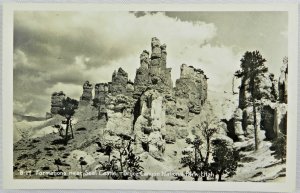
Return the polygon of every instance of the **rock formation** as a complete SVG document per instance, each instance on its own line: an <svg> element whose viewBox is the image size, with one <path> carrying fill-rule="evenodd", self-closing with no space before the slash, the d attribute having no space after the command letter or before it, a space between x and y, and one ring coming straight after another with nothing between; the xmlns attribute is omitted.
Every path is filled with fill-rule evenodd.
<svg viewBox="0 0 300 193"><path fill-rule="evenodd" d="M172 92L173 83L171 77L171 68L166 68L166 58L167 54L166 49L166 44L161 45L159 39L153 37L151 43L152 52L151 54L151 58L149 58L149 52L145 50L141 53L140 58L140 67L137 69L134 83L135 93L136 95L140 95L143 92L149 87L159 90L161 92L169 93Z"/></svg>
<svg viewBox="0 0 300 193"><path fill-rule="evenodd" d="M131 82L128 78L128 73L121 68L113 72L111 82L105 83L96 83L94 89L94 98L92 98L93 85L86 81L83 86L83 93L81 97L81 103L89 106L93 99L93 106L98 109L98 119L105 115L106 119L106 127L103 134L104 145L110 141L116 141L121 134L130 136L136 138L136 151L146 151L156 159L161 159L164 152L165 143L174 143L177 138L184 138L188 136L191 128L188 128L188 121L195 115L201 113L201 108L205 103L207 96L207 78L202 70L182 64L180 78L177 80L174 89L171 77L171 68L167 68L167 45L161 44L158 38L155 37L151 39L151 54L144 49L140 55L140 66L136 71L134 82Z"/></svg>
<svg viewBox="0 0 300 193"><path fill-rule="evenodd" d="M126 94L126 88L128 80L128 73L126 72L121 68L119 68L118 71L114 71L113 76L112 74L112 79L111 86L109 90L110 93L115 96L115 95L122 94Z"/></svg>
<svg viewBox="0 0 300 193"><path fill-rule="evenodd" d="M277 137L279 132L286 131L287 101L287 62L283 62L285 63L281 69L281 73L278 82L274 77L274 75L268 72L262 74L258 77L259 81L259 86L257 90L258 95L256 99L256 110L257 112L256 117L257 121L258 135L264 137L260 137L260 140L272 140ZM239 97L239 107L236 111L234 115L234 128L230 130L236 131L230 135L232 136L236 135L240 141L244 141L244 137L253 138L254 136L254 125L253 109L251 99L251 95L248 90L249 84L249 79L244 78L248 76L243 76L241 82Z"/></svg>
<svg viewBox="0 0 300 193"><path fill-rule="evenodd" d="M274 74L268 72L258 76L259 82L259 86L255 89L257 89L257 99L265 99L274 102L277 100L278 91L277 86L277 82L274 78ZM249 106L251 106L251 95L249 91L249 80L246 75L241 78L241 82L239 94L239 108L243 109Z"/></svg>
<svg viewBox="0 0 300 193"><path fill-rule="evenodd" d="M63 100L64 100L66 96L63 92L64 91L59 91L61 92L54 92L51 97L51 108L50 112L53 114L58 114L58 113L63 106Z"/></svg>
<svg viewBox="0 0 300 193"><path fill-rule="evenodd" d="M283 65L281 69L281 73L279 78L278 85L279 102L283 103L287 103L288 84L288 59L286 58L284 58L283 63Z"/></svg>
<svg viewBox="0 0 300 193"><path fill-rule="evenodd" d="M175 97L182 99L187 99L188 103L189 111L196 114L199 114L201 110L201 106L203 105L207 98L207 78L203 71L200 69L195 69L194 67L183 64L181 67L181 71L180 78L176 80L176 87L174 88L175 92Z"/></svg>
<svg viewBox="0 0 300 193"><path fill-rule="evenodd" d="M86 81L83 85L83 93L80 99L80 101L84 101L89 102L91 101L93 97L92 95L93 85L88 82L90 81Z"/></svg>

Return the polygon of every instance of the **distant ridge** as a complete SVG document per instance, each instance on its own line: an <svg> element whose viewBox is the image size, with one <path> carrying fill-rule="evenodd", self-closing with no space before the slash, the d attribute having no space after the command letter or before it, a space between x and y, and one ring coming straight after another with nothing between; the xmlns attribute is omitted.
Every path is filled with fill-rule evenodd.
<svg viewBox="0 0 300 193"><path fill-rule="evenodd" d="M45 120L45 117L37 117L25 115L22 115L17 113L13 113L14 118L18 121L22 121L24 120L30 122L36 121L40 121Z"/></svg>

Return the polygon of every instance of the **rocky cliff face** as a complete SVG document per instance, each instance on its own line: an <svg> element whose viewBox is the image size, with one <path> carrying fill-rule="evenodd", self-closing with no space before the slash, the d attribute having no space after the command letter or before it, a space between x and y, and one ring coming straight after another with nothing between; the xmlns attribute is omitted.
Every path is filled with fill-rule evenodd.
<svg viewBox="0 0 300 193"><path fill-rule="evenodd" d="M58 113L63 106L62 100L63 101L65 99L66 95L61 91L59 92L54 92L51 97L51 108L50 112L53 114L58 114Z"/></svg>
<svg viewBox="0 0 300 193"><path fill-rule="evenodd" d="M278 94L279 94L278 98L279 102L283 103L287 103L288 84L288 60L286 57L283 61L284 64L281 69L281 72L278 83Z"/></svg>
<svg viewBox="0 0 300 193"><path fill-rule="evenodd" d="M86 81L83 85L83 93L80 99L80 101L84 101L89 102L91 101L93 97L92 95L93 85L88 82L90 81Z"/></svg>
<svg viewBox="0 0 300 193"><path fill-rule="evenodd" d="M149 56L149 51L144 50L140 56L140 66L136 72L136 77L134 82L135 94L139 95L143 92L150 87L165 93L171 93L173 85L171 78L171 68L166 68L166 56L167 58L166 46L165 44L161 45L160 40L155 37L151 40L151 45L152 51L150 59Z"/></svg>
<svg viewBox="0 0 300 193"><path fill-rule="evenodd" d="M287 64L284 63L280 74L279 81L275 79L273 74L267 72L263 74L258 77L259 85L257 92L258 92L258 96L256 99L256 110L257 114L256 115L258 132L259 140L272 140L277 137L279 132L282 132L286 131L287 104ZM253 108L251 100L251 95L248 90L249 84L249 80L243 77L241 80L241 83L239 95L239 105L231 121L235 122L230 127L231 135L237 137L239 141L243 141L247 138L254 138L254 121Z"/></svg>
<svg viewBox="0 0 300 193"><path fill-rule="evenodd" d="M259 82L259 86L255 89L257 89L258 97L257 95L258 100L265 99L265 100L269 100L276 103L278 95L277 80L274 79L274 74L268 72L261 75L260 74L258 78ZM243 109L249 106L251 106L251 95L249 91L249 79L245 76L241 78L241 82L239 96L239 108Z"/></svg>
<svg viewBox="0 0 300 193"><path fill-rule="evenodd" d="M197 114L199 114L201 110L201 106L203 105L207 98L207 78L203 71L200 69L195 69L194 67L183 64L181 67L181 72L180 77L176 82L176 87L174 88L175 92L175 97L178 98L183 99L187 99L188 107L190 112Z"/></svg>
<svg viewBox="0 0 300 193"><path fill-rule="evenodd" d="M96 101L99 114L106 116L106 127L103 134L104 144L109 142L118 140L120 134L130 136L136 138L136 150L141 152L146 151L155 158L159 160L162 159L166 143L173 143L179 138L185 138L190 132L188 126L188 122L196 115L201 113L201 108L204 104L207 98L207 78L202 70L182 64L180 78L177 80L174 89L171 77L171 68L167 68L167 45L161 44L159 39L155 37L151 39L151 53L145 50L140 55L140 66L136 71L134 82L131 82L128 78L128 73L121 68L113 72L111 82L105 83L96 83L94 89L94 99L92 96L93 85L86 81L83 86L83 93L81 97L81 104L90 105L92 100Z"/></svg>

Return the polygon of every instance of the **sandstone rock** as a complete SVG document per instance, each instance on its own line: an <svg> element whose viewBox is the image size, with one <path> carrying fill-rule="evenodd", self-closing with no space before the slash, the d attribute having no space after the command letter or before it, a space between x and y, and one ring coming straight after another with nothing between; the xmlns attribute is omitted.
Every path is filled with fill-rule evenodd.
<svg viewBox="0 0 300 193"><path fill-rule="evenodd" d="M288 93L288 61L286 57L283 62L283 66L281 67L281 71L278 84L278 95L279 102L283 103L287 103Z"/></svg>
<svg viewBox="0 0 300 193"><path fill-rule="evenodd" d="M132 124L132 119L130 118L124 117L122 113L118 112L110 111L112 110L107 110L108 119L105 130L111 134L109 135L121 135L119 134L131 135L133 131Z"/></svg>
<svg viewBox="0 0 300 193"><path fill-rule="evenodd" d="M166 130L165 137L164 136L166 143L170 144L174 144L176 141L177 135L173 127L168 126Z"/></svg>
<svg viewBox="0 0 300 193"><path fill-rule="evenodd" d="M156 131L157 132L152 132L149 136L148 140L149 142L149 154L156 159L161 160L165 147L165 142L162 138L162 136L160 132Z"/></svg>
<svg viewBox="0 0 300 193"><path fill-rule="evenodd" d="M181 66L181 70L180 79L176 79L175 96L181 98L190 99L188 100L196 105L193 106L202 106L206 100L207 96L207 78L204 74L202 70L193 68L192 66L188 66L184 64ZM198 110L194 112L198 113Z"/></svg>
<svg viewBox="0 0 300 193"><path fill-rule="evenodd" d="M163 99L162 95L155 90L148 90L150 91L146 91L141 97L141 115L145 117L146 118L148 118L149 126L151 126L154 131L158 131L162 129L161 128L165 127L165 107L163 103Z"/></svg>
<svg viewBox="0 0 300 193"><path fill-rule="evenodd" d="M65 99L66 95L61 91L59 92L54 92L51 97L51 113L54 114L58 114L58 113L63 106L63 100Z"/></svg>
<svg viewBox="0 0 300 193"><path fill-rule="evenodd" d="M126 94L130 96L132 96L132 95L134 91L134 83L130 81L128 81L126 87Z"/></svg>
<svg viewBox="0 0 300 193"><path fill-rule="evenodd" d="M171 77L171 68L166 68L166 45L160 45L160 42L155 36L152 40L151 45L152 49L151 60L149 60L149 53L144 50L140 57L141 66L136 72L136 76L134 82L134 91L135 89L134 95L137 99L142 93L148 89L155 89L162 93L171 93L173 85Z"/></svg>
<svg viewBox="0 0 300 193"><path fill-rule="evenodd" d="M164 107L162 102L164 97L160 96L159 97L153 100L152 103L151 113L152 123L152 127L154 131L160 131L161 128L165 127L165 107Z"/></svg>
<svg viewBox="0 0 300 193"><path fill-rule="evenodd" d="M152 59L150 63L151 64L150 68L153 69L155 65L156 66L160 69L160 63L161 59L159 58L154 58L156 59ZM153 73L155 73L154 71Z"/></svg>
<svg viewBox="0 0 300 193"><path fill-rule="evenodd" d="M149 52L146 50L144 50L140 55L140 62L141 68L147 69L148 68L150 63Z"/></svg>
<svg viewBox="0 0 300 193"><path fill-rule="evenodd" d="M191 67L192 66L182 65L180 78L176 82L176 86L173 90L173 85L171 77L171 68L167 68L167 45L161 44L158 38L155 37L151 39L151 55L145 49L140 55L140 66L137 70L134 82L128 81L128 74L121 68L113 72L111 82L95 84L94 103L97 108L93 108L95 112L105 115L107 120L104 132L109 139L115 140L119 139L118 135L123 134L136 136L137 150L145 149L153 156L159 160L164 150L165 140L169 143L174 143L177 138L184 138L188 136L190 132L188 126L188 122L195 116L201 114L202 107L207 97L207 78L202 70ZM83 93L81 99L81 104L85 103L91 105L92 95L92 86L87 80L83 87ZM53 111L61 107L57 104L52 107ZM88 106L86 105L81 105L80 109Z"/></svg>
<svg viewBox="0 0 300 193"><path fill-rule="evenodd" d="M118 71L115 71L112 76L112 81L110 91L112 95L125 94L126 94L126 88L128 81L128 76L127 72L126 72L121 68L119 68Z"/></svg>
<svg viewBox="0 0 300 193"><path fill-rule="evenodd" d="M273 129L277 127L274 127L275 116L275 112L277 114L275 109L268 105L269 106L265 106L262 108L261 115L260 128L263 130L265 130L265 134L267 139L270 140L275 139L273 138L277 137L278 131Z"/></svg>
<svg viewBox="0 0 300 193"><path fill-rule="evenodd" d="M142 127L141 129L143 133L148 135L152 132L154 131L152 127L146 126Z"/></svg>
<svg viewBox="0 0 300 193"><path fill-rule="evenodd" d="M188 129L186 128L179 128L181 127L177 128L176 133L177 131L177 137L181 139L185 139L189 134Z"/></svg>
<svg viewBox="0 0 300 193"><path fill-rule="evenodd" d="M252 138L254 138L254 126L252 125L247 125L246 129L246 133L247 137Z"/></svg>
<svg viewBox="0 0 300 193"><path fill-rule="evenodd" d="M192 113L196 114L200 114L201 110L201 106L197 104L192 104L190 105L189 106L189 112Z"/></svg>
<svg viewBox="0 0 300 193"><path fill-rule="evenodd" d="M227 124L223 122L220 122L219 125L218 129L219 128L220 128L218 133L221 135L227 135L228 129L227 128Z"/></svg>
<svg viewBox="0 0 300 193"><path fill-rule="evenodd" d="M161 56L161 50L160 45L161 47L160 40L158 38L154 37L153 37L151 41L151 46L152 50L151 59L160 58Z"/></svg>
<svg viewBox="0 0 300 193"><path fill-rule="evenodd" d="M149 72L148 68L142 67L141 67L137 69L135 78L134 83L134 90L137 95L140 96L140 94L146 90L148 86L149 82Z"/></svg>
<svg viewBox="0 0 300 193"><path fill-rule="evenodd" d="M167 101L165 102L166 108L166 115L170 115L175 117L177 110L176 106L176 102L174 101Z"/></svg>
<svg viewBox="0 0 300 193"><path fill-rule="evenodd" d="M242 109L239 108L238 107L234 113L234 117L236 121L242 121L243 117L243 113Z"/></svg>
<svg viewBox="0 0 300 193"><path fill-rule="evenodd" d="M166 68L166 64L167 60L166 62L167 53L166 48L166 44L164 44L160 46L161 50L161 58L160 65L163 69Z"/></svg>
<svg viewBox="0 0 300 193"><path fill-rule="evenodd" d="M79 159L82 157L87 163L87 165L90 165L94 163L95 162L95 158L94 160L93 156L89 155L87 152L79 150L73 150L68 157L66 161L68 162L66 163L70 163L71 167L74 168L79 168L78 163L79 163ZM77 162L74 162L74 160L77 160Z"/></svg>
<svg viewBox="0 0 300 193"><path fill-rule="evenodd" d="M97 83L99 84L95 84L95 93L94 98L99 100L100 104L105 104L105 99L106 99L109 92L109 88L107 83Z"/></svg>
<svg viewBox="0 0 300 193"><path fill-rule="evenodd" d="M259 83L260 84L254 88L258 89L256 91L256 100L266 99L275 102L277 98L277 94L276 81L274 80L274 76L272 73L266 72L262 74L260 74L257 78ZM248 76L243 76L241 79L240 91L239 96L239 108L243 109L249 106L251 106L252 102L251 97L252 97L250 92L249 91L249 81Z"/></svg>
<svg viewBox="0 0 300 193"><path fill-rule="evenodd" d="M101 143L104 147L108 146L112 146L113 144L116 145L121 145L121 141L120 137L116 135L112 135L112 134L109 130L105 130L107 131L104 131L104 133L101 139Z"/></svg>
<svg viewBox="0 0 300 193"><path fill-rule="evenodd" d="M235 130L235 134L236 134L239 140L240 141L244 141L244 132L242 128L242 123L239 121L235 121L234 126Z"/></svg>
<svg viewBox="0 0 300 193"><path fill-rule="evenodd" d="M177 99L176 106L176 118L178 119L182 119L187 120L188 118L189 109L188 108L188 101L185 99Z"/></svg>
<svg viewBox="0 0 300 193"><path fill-rule="evenodd" d="M83 93L80 99L82 101L87 101L87 102L91 101L93 97L92 95L93 85L88 82L90 81L86 81L83 85Z"/></svg>

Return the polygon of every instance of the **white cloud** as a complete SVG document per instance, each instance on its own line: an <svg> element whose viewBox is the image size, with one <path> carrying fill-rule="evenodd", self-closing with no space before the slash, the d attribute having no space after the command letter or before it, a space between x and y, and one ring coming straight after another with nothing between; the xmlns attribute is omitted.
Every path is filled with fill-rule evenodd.
<svg viewBox="0 0 300 193"><path fill-rule="evenodd" d="M82 93L83 88L82 87L82 86L71 84L67 84L59 82L51 87L46 89L46 92L49 99L51 95L51 94L58 91L62 91L68 96L75 99L79 100L80 97Z"/></svg>

